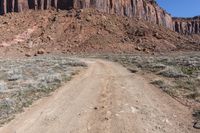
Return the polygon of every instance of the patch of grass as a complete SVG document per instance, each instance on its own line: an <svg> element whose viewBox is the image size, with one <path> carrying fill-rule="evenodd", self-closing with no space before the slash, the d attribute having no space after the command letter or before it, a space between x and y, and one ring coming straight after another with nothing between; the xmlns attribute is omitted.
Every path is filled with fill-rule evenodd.
<svg viewBox="0 0 200 133"><path fill-rule="evenodd" d="M156 81L152 81L151 84L155 85L161 88L166 88L167 87L164 81L162 80L154 80Z"/></svg>
<svg viewBox="0 0 200 133"><path fill-rule="evenodd" d="M127 68L128 70L132 71L132 70L131 66L135 66L141 70L139 71L148 72L149 72L153 74L162 76L164 80L170 80L171 84L172 82L174 86L168 85L163 81L161 80L153 81L152 83L160 88L170 95L174 96L178 96L185 97L188 99L193 99L197 101L197 99L200 99L199 96L199 90L200 84L198 76L198 72L200 72L200 56L196 54L191 55L169 56L155 56L133 55L110 55L104 56L104 58L117 62L121 64ZM134 68L132 72L135 72Z"/></svg>
<svg viewBox="0 0 200 133"><path fill-rule="evenodd" d="M199 87L200 84L197 80L189 78L184 78L182 79L177 79L174 81L176 85L175 87L177 88L181 88L186 89L191 91L195 91L197 87Z"/></svg>
<svg viewBox="0 0 200 133"><path fill-rule="evenodd" d="M200 67L193 67L185 66L181 66L181 70L184 74L191 75L199 71L200 71Z"/></svg>
<svg viewBox="0 0 200 133"><path fill-rule="evenodd" d="M197 129L200 129L200 109L195 110L193 112L193 116L195 120L193 127Z"/></svg>
<svg viewBox="0 0 200 133"><path fill-rule="evenodd" d="M150 83L158 87L171 96L176 96L176 92L173 87L173 86L170 85L165 82L166 81L160 80L157 80L153 81Z"/></svg>
<svg viewBox="0 0 200 133"><path fill-rule="evenodd" d="M185 75L182 71L175 67L170 67L166 68L166 69L159 72L158 74L164 76L164 77L173 78L178 78L187 77L187 75Z"/></svg>
<svg viewBox="0 0 200 133"><path fill-rule="evenodd" d="M199 97L200 97L200 95L197 91L195 92L194 92L190 94L189 93L186 97L190 99L195 99Z"/></svg>
<svg viewBox="0 0 200 133"><path fill-rule="evenodd" d="M33 57L26 59L13 60L8 60L0 61L0 78L4 78L3 79L8 87L4 87L3 82L0 87L1 91L0 96L0 125L8 121L13 117L15 113L22 112L24 108L29 106L36 100L42 97L48 96L52 92L61 86L61 84L65 82L70 80L73 75L77 74L80 68L86 67L86 64L75 59L69 58L62 56L53 56L47 55L49 56L43 56Z"/></svg>

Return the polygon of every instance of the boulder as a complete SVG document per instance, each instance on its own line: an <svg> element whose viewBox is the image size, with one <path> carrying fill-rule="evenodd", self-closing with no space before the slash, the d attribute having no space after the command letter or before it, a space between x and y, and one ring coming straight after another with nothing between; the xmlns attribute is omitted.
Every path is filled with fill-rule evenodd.
<svg viewBox="0 0 200 133"><path fill-rule="evenodd" d="M37 52L37 54L44 54L45 52L45 50L43 49L39 49Z"/></svg>

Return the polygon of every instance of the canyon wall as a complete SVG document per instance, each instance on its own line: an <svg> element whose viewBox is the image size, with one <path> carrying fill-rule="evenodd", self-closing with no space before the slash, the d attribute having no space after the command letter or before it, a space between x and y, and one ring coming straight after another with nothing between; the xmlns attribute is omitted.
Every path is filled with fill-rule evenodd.
<svg viewBox="0 0 200 133"><path fill-rule="evenodd" d="M188 18L173 18L173 28L175 32L176 30L176 32L188 35L191 34L200 34L200 16L196 16L198 17Z"/></svg>
<svg viewBox="0 0 200 133"><path fill-rule="evenodd" d="M74 3L74 8L84 8L93 7L99 10L100 11L109 13L114 14L122 15L130 17L135 17L137 18L146 20L169 28L172 29L173 25L172 24L172 19L170 15L157 5L157 3L153 0L75 0Z"/></svg>
<svg viewBox="0 0 200 133"><path fill-rule="evenodd" d="M1 15L6 13L13 12L19 12L24 10L29 9L28 0L0 0L0 13Z"/></svg>
<svg viewBox="0 0 200 133"><path fill-rule="evenodd" d="M10 12L19 12L30 9L37 10L43 10L51 8L61 9L65 10L72 9L94 8L100 11L109 13L142 19L171 29L179 33L186 34L200 34L200 17L188 18L187 19L183 18L173 18L154 1L156 0L0 0L0 14L4 14Z"/></svg>
<svg viewBox="0 0 200 133"><path fill-rule="evenodd" d="M70 9L74 8L78 9L89 8L94 8L100 11L115 14L122 15L130 17L135 17L149 21L153 23L167 27L171 29L173 28L171 16L161 8L160 8L154 0L0 0L0 13L3 14L10 12L17 12L29 9L35 9L33 10L42 9L40 10L47 9L53 7L57 9Z"/></svg>

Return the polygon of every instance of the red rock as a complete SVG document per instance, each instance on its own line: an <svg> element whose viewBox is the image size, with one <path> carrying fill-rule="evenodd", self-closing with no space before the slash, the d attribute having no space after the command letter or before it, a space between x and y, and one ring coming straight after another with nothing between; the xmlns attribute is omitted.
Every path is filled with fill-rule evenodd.
<svg viewBox="0 0 200 133"><path fill-rule="evenodd" d="M37 54L44 54L45 52L45 50L43 49L39 49L37 52Z"/></svg>
<svg viewBox="0 0 200 133"><path fill-rule="evenodd" d="M142 48L138 47L136 47L135 50L142 51Z"/></svg>
<svg viewBox="0 0 200 133"><path fill-rule="evenodd" d="M25 56L27 57L31 57L31 54L30 53L26 53Z"/></svg>
<svg viewBox="0 0 200 133"><path fill-rule="evenodd" d="M14 11L18 12L29 9L33 9L37 10L40 9L40 10L47 9L51 6L52 6L57 9L71 9L73 8L77 9L90 8L94 8L102 12L105 12L115 14L142 19L161 25L165 26L172 29L172 19L170 15L157 5L157 3L153 0L89 0L91 1L85 0L34 0L17 0L19 1L11 0L2 0L0 6L1 11L0 12L2 14L4 14L8 12L12 12ZM8 6L8 5L12 5L12 6Z"/></svg>
<svg viewBox="0 0 200 133"><path fill-rule="evenodd" d="M184 34L200 34L200 16L196 16L198 17L188 18L173 18L173 23L174 27L173 28L176 32Z"/></svg>
<svg viewBox="0 0 200 133"><path fill-rule="evenodd" d="M158 39L163 39L163 38L160 34L156 32L156 33L153 34L154 37Z"/></svg>
<svg viewBox="0 0 200 133"><path fill-rule="evenodd" d="M59 10L60 9L75 9L94 8L98 10L99 11L114 14L131 17L134 17L138 19L142 19L159 25L164 26L177 32L185 34L200 34L200 17L191 18L187 19L177 18L172 18L171 15L164 10L157 4L155 0L1 0L0 5L0 14L4 14L8 12L18 12L23 11L29 9L39 10L48 9L51 7L53 7ZM80 15L76 16L80 19ZM87 21L89 20L88 18Z"/></svg>

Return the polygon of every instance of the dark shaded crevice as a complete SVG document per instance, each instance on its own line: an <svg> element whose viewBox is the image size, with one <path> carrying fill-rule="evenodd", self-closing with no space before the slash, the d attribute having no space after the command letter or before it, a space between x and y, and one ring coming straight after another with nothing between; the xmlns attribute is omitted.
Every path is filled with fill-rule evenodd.
<svg viewBox="0 0 200 133"><path fill-rule="evenodd" d="M7 3L6 5L7 1L5 0L0 0L0 14L2 15L6 13L7 13Z"/></svg>
<svg viewBox="0 0 200 133"><path fill-rule="evenodd" d="M77 0L77 8L79 9L83 9L85 6L85 1L81 0Z"/></svg>
<svg viewBox="0 0 200 133"><path fill-rule="evenodd" d="M133 17L135 14L135 7L133 1L134 0L131 0L131 5Z"/></svg>
<svg viewBox="0 0 200 133"><path fill-rule="evenodd" d="M113 0L110 0L110 9L114 8L113 7Z"/></svg>
<svg viewBox="0 0 200 133"><path fill-rule="evenodd" d="M35 9L35 4L34 0L28 0L28 3L29 9Z"/></svg>
<svg viewBox="0 0 200 133"><path fill-rule="evenodd" d="M178 32L179 32L179 26L178 22L175 22L175 31Z"/></svg>
<svg viewBox="0 0 200 133"><path fill-rule="evenodd" d="M187 34L190 34L191 32L191 26L188 22L187 24L187 30L188 28Z"/></svg>
<svg viewBox="0 0 200 133"><path fill-rule="evenodd" d="M6 4L7 12L7 13L10 12L12 12L11 7L12 9L12 0L7 0L7 6Z"/></svg>
<svg viewBox="0 0 200 133"><path fill-rule="evenodd" d="M4 14L3 13L3 0L0 0L0 15Z"/></svg>
<svg viewBox="0 0 200 133"><path fill-rule="evenodd" d="M58 0L57 3L57 8L63 10L69 10L73 8L73 5L74 1L72 0L66 0L68 1L64 0Z"/></svg>
<svg viewBox="0 0 200 133"><path fill-rule="evenodd" d="M156 24L160 25L159 24L158 12L157 9L155 5L153 5L156 15Z"/></svg>
<svg viewBox="0 0 200 133"><path fill-rule="evenodd" d="M57 6L55 4L55 0L51 0L51 6L53 7Z"/></svg>
<svg viewBox="0 0 200 133"><path fill-rule="evenodd" d="M124 16L128 16L128 13L126 12L126 8L127 7L123 6L123 14Z"/></svg>
<svg viewBox="0 0 200 133"><path fill-rule="evenodd" d="M90 0L90 6L94 8L96 4L96 0Z"/></svg>
<svg viewBox="0 0 200 133"><path fill-rule="evenodd" d="M195 34L199 33L198 32L198 25L196 21L195 23Z"/></svg>
<svg viewBox="0 0 200 133"><path fill-rule="evenodd" d="M147 5L145 1L143 1L143 6L144 12L143 16L145 16L145 20L148 20L148 12Z"/></svg>
<svg viewBox="0 0 200 133"><path fill-rule="evenodd" d="M18 12L18 0L15 0L14 7L14 12Z"/></svg>
<svg viewBox="0 0 200 133"><path fill-rule="evenodd" d="M48 9L48 0L44 0L44 7L43 7L45 10Z"/></svg>
<svg viewBox="0 0 200 133"><path fill-rule="evenodd" d="M37 0L37 9L41 9L41 0Z"/></svg>

